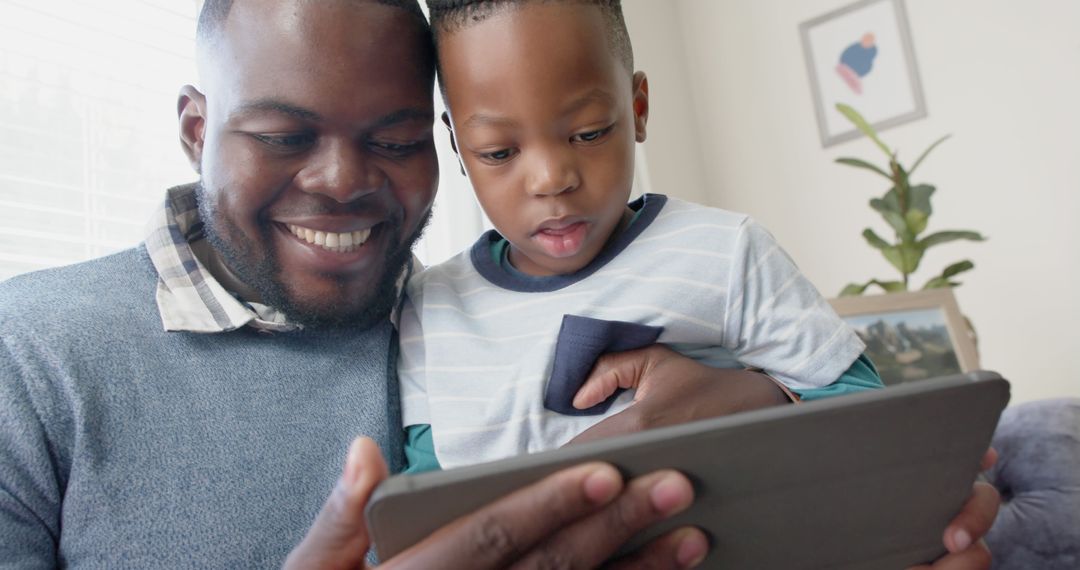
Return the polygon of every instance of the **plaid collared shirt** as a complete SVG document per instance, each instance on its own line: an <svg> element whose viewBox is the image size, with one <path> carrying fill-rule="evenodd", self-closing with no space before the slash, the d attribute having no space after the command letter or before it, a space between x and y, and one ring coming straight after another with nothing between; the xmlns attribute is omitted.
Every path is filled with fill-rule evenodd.
<svg viewBox="0 0 1080 570"><path fill-rule="evenodd" d="M299 329L302 325L288 321L284 313L266 305L242 301L225 289L196 256L191 245L204 239L203 224L199 217L194 184L173 187L167 191L163 205L150 220L147 227L145 246L159 277L156 299L164 330L206 333L226 332L248 326L264 332L281 332ZM404 283L413 268L407 266L399 279L398 290L402 292ZM396 310L390 319L397 323Z"/></svg>
<svg viewBox="0 0 1080 570"><path fill-rule="evenodd" d="M295 330L299 325L288 322L282 313L264 305L242 302L222 286L196 257L191 244L203 239L203 225L199 217L194 184L173 187L167 191L163 205L150 220L147 227L145 246L159 277L156 293L156 301L165 330L210 333L231 331L249 325L257 329L271 332Z"/></svg>

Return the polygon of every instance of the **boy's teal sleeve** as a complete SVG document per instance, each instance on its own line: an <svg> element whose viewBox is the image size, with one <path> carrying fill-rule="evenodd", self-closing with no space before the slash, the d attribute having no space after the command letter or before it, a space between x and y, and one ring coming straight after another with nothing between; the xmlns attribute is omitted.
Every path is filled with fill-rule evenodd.
<svg viewBox="0 0 1080 570"><path fill-rule="evenodd" d="M405 453L407 461L407 466L403 473L411 474L437 470L441 469L435 454L430 424L421 424L406 427Z"/></svg>
<svg viewBox="0 0 1080 570"><path fill-rule="evenodd" d="M860 392L884 387L876 368L864 352L834 383L823 387L803 390L793 390L805 401Z"/></svg>

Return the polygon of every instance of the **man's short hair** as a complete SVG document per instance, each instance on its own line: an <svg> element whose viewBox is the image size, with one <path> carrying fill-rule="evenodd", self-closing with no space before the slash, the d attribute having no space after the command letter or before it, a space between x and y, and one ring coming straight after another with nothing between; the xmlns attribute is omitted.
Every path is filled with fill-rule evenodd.
<svg viewBox="0 0 1080 570"><path fill-rule="evenodd" d="M208 43L220 32L224 25L233 4L235 0L205 0L199 15L197 26L197 38L203 43ZM413 15L423 27L427 29L427 22L417 0L368 0L381 4L403 9ZM357 2L361 0L351 0Z"/></svg>
<svg viewBox="0 0 1080 570"><path fill-rule="evenodd" d="M607 41L613 53L630 73L634 73L633 53L621 6L621 0L426 0L429 10L432 30L437 44L441 33L450 33L479 22L504 9L539 1L553 1L575 3L596 6L600 9L605 19Z"/></svg>

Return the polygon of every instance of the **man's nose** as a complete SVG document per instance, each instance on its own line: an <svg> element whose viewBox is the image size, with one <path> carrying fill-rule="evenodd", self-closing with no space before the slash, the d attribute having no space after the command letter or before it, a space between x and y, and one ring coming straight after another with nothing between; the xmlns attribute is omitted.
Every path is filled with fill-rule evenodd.
<svg viewBox="0 0 1080 570"><path fill-rule="evenodd" d="M571 148L560 146L534 150L529 165L530 171L528 176L527 189L532 196L551 196L575 190L580 184L580 178L576 158Z"/></svg>
<svg viewBox="0 0 1080 570"><path fill-rule="evenodd" d="M322 194L340 203L347 203L377 191L384 187L388 181L385 174L361 144L354 141L328 140L313 154L310 164L303 169L300 185L302 190L309 193Z"/></svg>

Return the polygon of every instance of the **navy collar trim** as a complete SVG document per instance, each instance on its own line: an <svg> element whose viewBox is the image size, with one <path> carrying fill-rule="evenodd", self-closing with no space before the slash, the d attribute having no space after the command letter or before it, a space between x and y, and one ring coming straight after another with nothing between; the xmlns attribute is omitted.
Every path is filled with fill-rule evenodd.
<svg viewBox="0 0 1080 570"><path fill-rule="evenodd" d="M552 292L572 285L590 276L617 256L645 230L655 219L667 201L667 196L660 194L646 194L629 204L630 208L639 212L636 220L602 250L600 254L587 265L573 274L546 276L530 276L522 274L514 275L502 268L491 254L492 245L504 239L496 230L490 230L484 233L471 248L470 257L474 268L486 279L493 284L508 290L519 292Z"/></svg>

